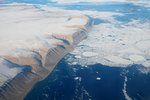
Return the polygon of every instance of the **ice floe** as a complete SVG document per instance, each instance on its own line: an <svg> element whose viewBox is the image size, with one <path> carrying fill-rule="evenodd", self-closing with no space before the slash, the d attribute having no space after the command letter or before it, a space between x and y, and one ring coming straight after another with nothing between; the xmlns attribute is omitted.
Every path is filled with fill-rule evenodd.
<svg viewBox="0 0 150 100"><path fill-rule="evenodd" d="M82 78L80 77L76 77L73 79L81 81Z"/></svg>
<svg viewBox="0 0 150 100"><path fill-rule="evenodd" d="M143 56L137 55L130 55L129 57L132 61L136 62L140 61L138 62L142 61L145 61L145 58Z"/></svg>
<svg viewBox="0 0 150 100"><path fill-rule="evenodd" d="M101 80L101 78L99 77L97 77L96 80Z"/></svg>

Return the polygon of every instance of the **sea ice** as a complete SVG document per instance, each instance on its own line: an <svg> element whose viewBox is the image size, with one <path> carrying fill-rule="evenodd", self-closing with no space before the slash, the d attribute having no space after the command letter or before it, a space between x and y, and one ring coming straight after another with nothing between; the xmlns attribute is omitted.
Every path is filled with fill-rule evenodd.
<svg viewBox="0 0 150 100"><path fill-rule="evenodd" d="M97 77L96 80L101 80L101 78L99 77Z"/></svg>
<svg viewBox="0 0 150 100"><path fill-rule="evenodd" d="M148 62L149 61L150 53L150 33L150 22L149 20L145 21L141 21L140 19L132 19L131 21L123 23L115 18L114 16L125 16L125 14L123 13L110 12L100 11L101 12L95 11L88 11L84 10L86 11L79 12L93 17L94 18L101 19L107 21L96 25L94 25L88 35L87 39L83 40L80 44L80 46L76 47L74 51L70 53L76 56L81 56L81 58L76 60L79 64L83 65L87 65L99 63L105 65L118 67L119 66L127 66L131 64L142 64L145 66L150 66ZM68 59L68 61L73 61L70 59Z"/></svg>

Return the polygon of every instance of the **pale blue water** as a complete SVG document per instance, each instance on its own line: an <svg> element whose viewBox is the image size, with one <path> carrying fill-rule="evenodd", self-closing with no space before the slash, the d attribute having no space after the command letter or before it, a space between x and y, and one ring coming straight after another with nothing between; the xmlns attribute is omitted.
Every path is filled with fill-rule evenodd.
<svg viewBox="0 0 150 100"><path fill-rule="evenodd" d="M134 19L136 20L139 19L142 21L150 20L150 9L147 7L140 6L138 5L134 5L131 3L119 3L121 2L117 3L89 3L81 2L83 3L70 4L66 4L60 5L61 4L56 4L53 6L58 7L63 9L74 10L78 10L82 11L83 9L83 11L87 10L92 11L100 11L115 12L122 13L125 15L121 16L113 16L119 21L128 22ZM52 6L54 5L49 5Z"/></svg>

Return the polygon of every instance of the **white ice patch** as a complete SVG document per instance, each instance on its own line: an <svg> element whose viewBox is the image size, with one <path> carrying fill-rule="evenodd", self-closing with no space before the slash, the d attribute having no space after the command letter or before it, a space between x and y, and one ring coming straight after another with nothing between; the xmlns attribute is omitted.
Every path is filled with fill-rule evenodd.
<svg viewBox="0 0 150 100"><path fill-rule="evenodd" d="M99 77L97 77L96 80L101 80L101 78Z"/></svg>
<svg viewBox="0 0 150 100"><path fill-rule="evenodd" d="M94 52L83 52L82 55L86 57L91 57L99 55L98 54Z"/></svg>
<svg viewBox="0 0 150 100"><path fill-rule="evenodd" d="M74 57L80 59L82 57L80 56L76 56Z"/></svg>
<svg viewBox="0 0 150 100"><path fill-rule="evenodd" d="M72 62L72 65L76 65L78 63L76 62Z"/></svg>
<svg viewBox="0 0 150 100"><path fill-rule="evenodd" d="M80 77L76 77L73 79L81 81L82 78Z"/></svg>
<svg viewBox="0 0 150 100"><path fill-rule="evenodd" d="M137 55L130 55L129 57L132 61L136 62L145 61L145 58L143 56Z"/></svg>
<svg viewBox="0 0 150 100"><path fill-rule="evenodd" d="M124 86L123 90L122 90L126 100L132 100L132 99L127 93L127 85L126 87L127 83L128 80L126 76L124 82Z"/></svg>

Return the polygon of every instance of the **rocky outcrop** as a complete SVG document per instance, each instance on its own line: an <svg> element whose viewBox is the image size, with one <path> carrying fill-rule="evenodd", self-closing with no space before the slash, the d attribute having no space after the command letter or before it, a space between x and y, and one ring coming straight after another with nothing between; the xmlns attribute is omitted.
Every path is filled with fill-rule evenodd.
<svg viewBox="0 0 150 100"><path fill-rule="evenodd" d="M91 23L90 19L86 16L79 14L71 12L62 11L51 9L47 11L40 9L31 5L5 5L0 7L0 37L0 100L22 100L26 94L30 91L34 84L43 79L52 71L59 60L76 46L82 40L87 37L87 31L89 30Z"/></svg>

